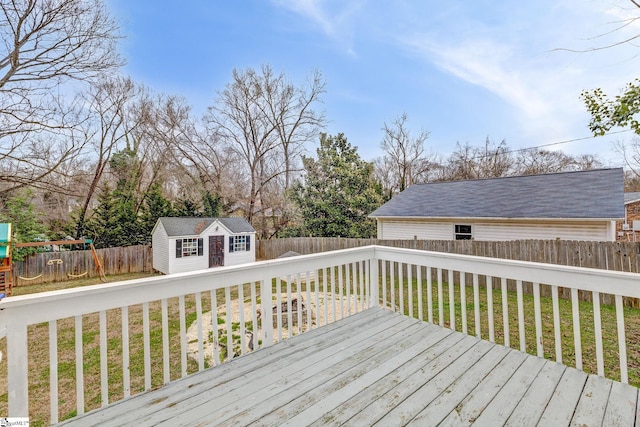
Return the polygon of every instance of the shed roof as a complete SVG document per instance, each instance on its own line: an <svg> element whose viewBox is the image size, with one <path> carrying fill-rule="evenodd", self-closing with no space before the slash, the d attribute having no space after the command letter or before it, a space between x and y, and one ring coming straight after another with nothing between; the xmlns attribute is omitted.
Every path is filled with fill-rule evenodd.
<svg viewBox="0 0 640 427"><path fill-rule="evenodd" d="M421 217L444 218L527 218L546 219L618 219L624 217L623 169L619 168L593 170L475 180L446 182L414 185L399 194L369 215L373 217Z"/></svg>
<svg viewBox="0 0 640 427"><path fill-rule="evenodd" d="M639 201L640 201L640 192L625 192L624 195L624 202L625 204L634 202Z"/></svg>
<svg viewBox="0 0 640 427"><path fill-rule="evenodd" d="M178 217L162 217L157 220L163 224L163 226L169 237L179 236L199 235L208 227L217 220L228 229L231 233L252 233L256 230L243 218L220 218Z"/></svg>

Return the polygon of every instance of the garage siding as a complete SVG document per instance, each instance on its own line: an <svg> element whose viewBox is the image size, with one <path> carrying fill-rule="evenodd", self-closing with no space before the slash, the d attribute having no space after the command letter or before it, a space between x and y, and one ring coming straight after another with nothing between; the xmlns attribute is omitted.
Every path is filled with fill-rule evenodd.
<svg viewBox="0 0 640 427"><path fill-rule="evenodd" d="M449 240L453 239L453 223L440 223L400 221L379 221L381 233L379 233L378 238L392 240L404 240L408 239L431 240Z"/></svg>
<svg viewBox="0 0 640 427"><path fill-rule="evenodd" d="M596 223L570 224L555 223L541 224L475 224L473 235L475 240L484 241L532 240L552 240L556 239L567 240L594 241L605 241L609 240L607 237L608 222L598 222Z"/></svg>
<svg viewBox="0 0 640 427"><path fill-rule="evenodd" d="M555 239L589 241L608 241L612 240L609 221L600 221L577 223L547 222L494 223L482 222L476 222L466 219L439 222L417 221L403 221L383 220L378 222L378 238L392 240L409 240L415 238L421 240L454 240L454 224L472 225L472 235L474 240L483 241L531 240L551 240Z"/></svg>

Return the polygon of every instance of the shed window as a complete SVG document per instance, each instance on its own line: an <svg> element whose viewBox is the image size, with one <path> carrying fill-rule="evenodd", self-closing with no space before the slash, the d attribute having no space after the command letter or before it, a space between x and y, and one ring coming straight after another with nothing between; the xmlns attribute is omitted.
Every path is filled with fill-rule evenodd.
<svg viewBox="0 0 640 427"><path fill-rule="evenodd" d="M241 252L250 250L250 236L246 235L240 235L238 236L229 236L229 252Z"/></svg>
<svg viewBox="0 0 640 427"><path fill-rule="evenodd" d="M454 234L455 240L471 240L472 238L472 226L470 225L460 225L458 224L454 226Z"/></svg>
<svg viewBox="0 0 640 427"><path fill-rule="evenodd" d="M182 257L197 256L203 256L203 238L186 238L184 239L176 239L176 257L178 258Z"/></svg>

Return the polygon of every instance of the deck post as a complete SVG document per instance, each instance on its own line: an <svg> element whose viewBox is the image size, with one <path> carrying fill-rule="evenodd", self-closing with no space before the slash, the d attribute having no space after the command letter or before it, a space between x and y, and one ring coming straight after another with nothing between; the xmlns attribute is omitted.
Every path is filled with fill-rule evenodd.
<svg viewBox="0 0 640 427"><path fill-rule="evenodd" d="M13 324L7 325L7 354L8 373L7 377L8 383L8 417L28 417L28 402L29 398L28 393L28 343L27 326L26 322L10 322Z"/></svg>
<svg viewBox="0 0 640 427"><path fill-rule="evenodd" d="M367 285L369 289L369 301L368 308L380 306L379 299L379 269L378 260L374 255L369 261L369 279Z"/></svg>
<svg viewBox="0 0 640 427"><path fill-rule="evenodd" d="M267 347L272 345L274 341L273 332L271 300L272 302L272 288L270 279L266 280L264 279L260 281L260 294L262 315L261 313L262 321L262 347Z"/></svg>

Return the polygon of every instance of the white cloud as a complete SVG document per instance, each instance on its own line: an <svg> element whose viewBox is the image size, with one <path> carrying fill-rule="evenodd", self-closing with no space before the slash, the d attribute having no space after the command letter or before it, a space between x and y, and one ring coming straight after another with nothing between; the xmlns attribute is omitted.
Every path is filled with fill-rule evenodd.
<svg viewBox="0 0 640 427"><path fill-rule="evenodd" d="M630 64L621 64L620 59L631 46L624 46L612 50L578 53L558 49L593 45L595 36L613 28L611 17L603 16L604 6L595 4L576 9L575 2L567 2L561 7L551 8L547 14L520 14L520 20L510 16L494 17L489 27L486 16L454 14L449 22L456 22L455 31L449 25L429 29L429 33L398 37L403 46L426 64L433 64L445 72L488 91L512 107L511 119L517 122L519 133L524 139L551 142L590 135L587 126L589 117L579 95L582 91L597 87L618 88L628 81ZM616 20L627 19L633 15L616 15ZM575 14L578 9L582 15L576 20ZM612 34L619 39L620 33Z"/></svg>
<svg viewBox="0 0 640 427"><path fill-rule="evenodd" d="M488 40L468 40L450 44L422 39L414 39L405 43L418 50L426 59L445 71L467 82L484 88L512 106L517 111L522 123L539 125L544 122L547 127L555 121L556 111L548 91L550 87L544 85L551 83L543 75L539 74L531 61L526 61L517 55L512 46ZM561 127L559 120L553 127Z"/></svg>
<svg viewBox="0 0 640 427"><path fill-rule="evenodd" d="M358 56L353 40L357 39L362 49L362 63L378 69L380 74L391 79L400 75L395 71L403 66L405 70L423 69L431 82L441 79L442 73L431 74L434 66L445 73L489 92L480 112L477 105L466 105L467 113L494 119L488 130L511 138L514 144L532 145L588 136L588 114L580 99L581 91L601 87L612 94L635 76L636 70L630 63L639 48L632 46L590 52L591 48L612 38L619 39L622 34L639 33L640 20L633 21L622 31L599 37L618 27L623 20L638 16L637 10L626 10L617 6L626 2L604 4L597 0L582 3L575 0L550 0L526 4L512 0L495 4L485 0L470 4L459 0L440 5L407 1L377 3L360 0L272 0L273 4L291 11L310 21L329 39L341 47L348 55ZM404 109L421 109L420 105L412 103L412 95L396 102ZM417 93L429 86L406 82ZM393 62L397 67L386 67L388 61ZM468 94L451 94L461 99ZM468 99L477 100L479 91Z"/></svg>
<svg viewBox="0 0 640 427"><path fill-rule="evenodd" d="M339 1L321 0L272 0L273 5L286 9L301 16L310 21L318 27L325 36L338 43L345 52L350 56L356 57L357 53L353 45L353 34L355 30L356 20L360 11L366 3L366 0Z"/></svg>
<svg viewBox="0 0 640 427"><path fill-rule="evenodd" d="M325 34L331 37L335 37L337 32L334 23L330 18L322 7L324 2L321 0L272 0L272 3L277 6L285 8L306 18L318 25Z"/></svg>

